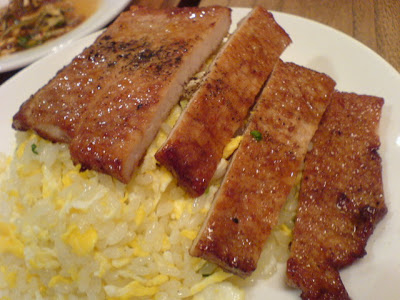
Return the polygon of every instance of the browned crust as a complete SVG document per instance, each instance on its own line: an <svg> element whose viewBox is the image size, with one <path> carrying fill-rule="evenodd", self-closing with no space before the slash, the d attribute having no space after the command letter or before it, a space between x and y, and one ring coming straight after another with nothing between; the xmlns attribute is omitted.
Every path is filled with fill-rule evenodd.
<svg viewBox="0 0 400 300"><path fill-rule="evenodd" d="M176 79L183 68L191 68L194 63L187 61L187 57L194 53L196 45L203 43L219 24L223 23L219 41L223 38L229 28L230 12L229 8L215 7L189 8L157 11L151 15L152 19L159 13L161 17L148 22L161 33L151 29L149 34L144 37L147 44L144 54L139 50L139 66L135 66L124 75L129 80L121 80L117 82L124 87L124 91L109 90L107 95L90 105L80 124L78 134L71 143L70 149L73 160L91 168L111 175L125 183L130 181L134 168L138 165L148 146L154 138L162 122L167 116L170 110L178 101L183 84L199 68L201 64L184 78ZM137 10L134 15L145 23L149 13L144 10ZM142 20L138 15L145 15ZM176 94L173 98L170 94Z"/></svg>
<svg viewBox="0 0 400 300"><path fill-rule="evenodd" d="M147 53L148 41L135 39L130 37L131 30L135 27L132 15L153 18L155 23L157 16L168 15L173 16L186 15L192 12L198 14L201 9L197 8L169 8L161 10L132 5L130 10L122 13L93 44L85 49L63 68L45 85L20 106L20 110L13 116L13 129L24 131L32 129L45 138L55 142L69 143L75 135L82 117L86 113L88 104L107 95L107 87L128 75L126 73L134 68L148 67L149 55L156 56L157 52ZM206 12L219 11L230 9L217 6L211 6L202 10ZM128 55L140 51L144 54L133 57ZM199 21L198 27L202 30L206 30ZM185 45L174 45L175 49L181 48ZM183 30L175 27L168 30Z"/></svg>
<svg viewBox="0 0 400 300"><path fill-rule="evenodd" d="M156 154L156 159L177 177L178 183L193 197L199 196L204 193L222 157L223 149L237 130L242 126L250 108L253 106L256 96L262 87L282 52L292 42L287 34L275 21L272 15L265 8L257 7L250 14L247 19L242 20L240 27L231 37L219 54L204 82L191 100L183 115L163 146Z"/></svg>
<svg viewBox="0 0 400 300"><path fill-rule="evenodd" d="M357 259L365 255L365 246L377 222L385 215L387 210L384 201L382 180L381 159L377 151L380 145L377 131L383 102L382 98L345 93L335 92L331 102L312 141L314 149L306 155L304 175L299 198L299 206L291 249L291 256L287 263L287 274L290 284L299 287L303 292L302 299L350 299L340 278L338 269L351 264Z"/></svg>
<svg viewBox="0 0 400 300"><path fill-rule="evenodd" d="M14 116L13 127L19 130L33 129L40 135L52 141L70 143L70 151L74 163L80 163L83 168L88 168L109 174L125 183L129 181L136 166L157 132L159 126L168 114L171 108L179 99L179 92L184 84L213 50L227 32L230 24L230 8L216 6L201 8L174 8L159 10L142 7L132 6L130 10L121 14L93 44L76 57L47 84L21 106L20 111Z"/></svg>
<svg viewBox="0 0 400 300"><path fill-rule="evenodd" d="M216 263L223 268L240 276L245 277L251 274L256 268L261 251L272 229L276 224L281 209L295 183L310 141L334 90L335 83L329 76L292 64L279 61L272 74L255 107L241 143L232 161L204 225L192 246L190 253ZM250 133L256 130L262 134L262 139L258 142Z"/></svg>

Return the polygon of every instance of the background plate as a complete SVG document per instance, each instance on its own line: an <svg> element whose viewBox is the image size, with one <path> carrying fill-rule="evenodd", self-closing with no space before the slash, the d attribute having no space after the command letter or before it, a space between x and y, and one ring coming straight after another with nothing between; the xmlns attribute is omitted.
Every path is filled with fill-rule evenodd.
<svg viewBox="0 0 400 300"><path fill-rule="evenodd" d="M68 45L72 40L76 40L105 26L117 16L128 4L131 0L99 0L97 11L84 22L73 30L53 40L51 40L42 45L36 47L11 54L0 58L0 72L9 71L23 67L52 52L56 52ZM0 0L0 7L7 5L8 1L4 0ZM93 1L91 0L79 0L82 1Z"/></svg>
<svg viewBox="0 0 400 300"><path fill-rule="evenodd" d="M309 20L282 13L274 13L277 21L289 34L293 41L282 56L283 60L293 62L328 74L336 80L338 90L379 96L385 99L382 118L380 126L381 146L380 151L383 161L383 181L388 213L378 226L368 243L366 256L341 272L343 281L352 299L374 300L379 299L400 299L400 290L399 286L400 270L400 191L397 187L400 169L400 74L385 61L371 50L353 39L333 29ZM66 64L86 46L93 42L98 32L77 42L33 64L12 78L0 87L0 152L12 154L14 142L14 133L11 127L11 120L22 102L54 76L57 71ZM281 265L278 272L270 279L257 282L248 289L248 299L271 299L290 300L299 299L299 291L288 288L284 283L285 265ZM250 10L246 9L233 9L233 24L237 23Z"/></svg>

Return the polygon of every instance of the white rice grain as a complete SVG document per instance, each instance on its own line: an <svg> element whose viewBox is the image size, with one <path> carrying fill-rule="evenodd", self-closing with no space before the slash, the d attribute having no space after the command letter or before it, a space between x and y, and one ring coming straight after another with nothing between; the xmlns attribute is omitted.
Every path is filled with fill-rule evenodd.
<svg viewBox="0 0 400 300"><path fill-rule="evenodd" d="M192 199L178 186L170 174L155 162L154 153L166 137L166 133L173 125L181 110L180 106L174 112L153 143L131 182L126 186L109 176L91 171L80 172L80 167L73 165L66 145L52 144L31 133L17 133L17 146L12 160L0 154L0 239L6 237L9 242L7 247L0 245L0 299L106 299L114 296L121 299L130 298L135 299L134 295L142 295L137 299L180 299L192 296L191 287L205 284L198 293L199 299L203 290L213 291L220 283L205 281L206 277L220 269L188 254L193 239L200 228L226 169L227 162L222 160L212 184L200 198ZM257 278L270 276L276 270L277 262L286 260L297 202L290 200L283 211L279 225L273 233L261 256L259 269L247 281L232 277L228 280L238 286L249 284ZM223 288L236 293L242 300L242 292L230 283ZM32 151L32 144L36 145L36 153ZM296 198L295 190L290 198Z"/></svg>

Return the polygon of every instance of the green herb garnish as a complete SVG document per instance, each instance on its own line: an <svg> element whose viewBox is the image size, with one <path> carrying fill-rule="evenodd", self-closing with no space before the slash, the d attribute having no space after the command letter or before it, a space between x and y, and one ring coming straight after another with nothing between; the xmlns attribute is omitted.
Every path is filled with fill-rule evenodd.
<svg viewBox="0 0 400 300"><path fill-rule="evenodd" d="M205 191L206 196L209 192L210 190L210 187L207 187Z"/></svg>
<svg viewBox="0 0 400 300"><path fill-rule="evenodd" d="M37 151L37 145L36 144L32 144L31 147L32 152L37 155L39 154Z"/></svg>
<svg viewBox="0 0 400 300"><path fill-rule="evenodd" d="M252 136L256 141L260 141L262 140L262 136L261 132L260 132L257 130L252 130L250 133Z"/></svg>
<svg viewBox="0 0 400 300"><path fill-rule="evenodd" d="M66 25L66 20L63 19L63 20L58 21L55 25L54 27L56 28L60 28L66 26L67 24Z"/></svg>
<svg viewBox="0 0 400 300"><path fill-rule="evenodd" d="M19 37L18 38L18 45L23 48L27 48L29 47L28 43L30 39L28 36L21 36Z"/></svg>

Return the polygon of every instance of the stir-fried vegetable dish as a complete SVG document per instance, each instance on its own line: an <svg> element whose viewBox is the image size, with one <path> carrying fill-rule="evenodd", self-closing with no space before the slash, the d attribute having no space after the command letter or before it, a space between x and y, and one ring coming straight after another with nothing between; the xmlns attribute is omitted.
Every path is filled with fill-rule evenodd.
<svg viewBox="0 0 400 300"><path fill-rule="evenodd" d="M52 39L64 34L80 24L84 20L84 16L78 15L73 5L69 1L57 0L11 0L8 6L0 10L0 56L36 46L42 44L48 40Z"/></svg>

